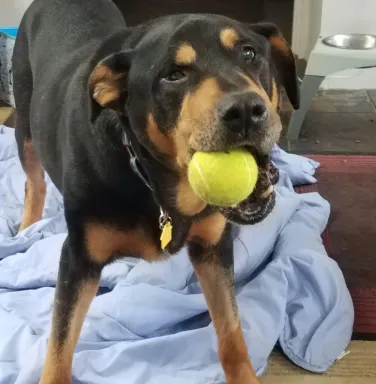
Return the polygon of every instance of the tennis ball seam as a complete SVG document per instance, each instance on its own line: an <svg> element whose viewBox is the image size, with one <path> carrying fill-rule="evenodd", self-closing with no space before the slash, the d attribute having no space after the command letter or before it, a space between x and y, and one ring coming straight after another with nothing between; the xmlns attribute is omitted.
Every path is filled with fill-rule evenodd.
<svg viewBox="0 0 376 384"><path fill-rule="evenodd" d="M204 185L206 189L206 193L209 194L210 192L210 191L209 187L207 183L200 167L196 160L197 159L193 159L193 161L194 165L199 173L199 174Z"/></svg>
<svg viewBox="0 0 376 384"><path fill-rule="evenodd" d="M245 155L246 154L242 153L242 156L245 163L246 167L248 171L248 188L250 188L251 180L251 171Z"/></svg>

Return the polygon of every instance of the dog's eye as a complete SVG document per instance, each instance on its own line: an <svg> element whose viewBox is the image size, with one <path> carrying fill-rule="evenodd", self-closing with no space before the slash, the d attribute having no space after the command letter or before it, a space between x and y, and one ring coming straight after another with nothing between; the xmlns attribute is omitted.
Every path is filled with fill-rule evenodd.
<svg viewBox="0 0 376 384"><path fill-rule="evenodd" d="M164 81L165 80L169 82L178 82L183 80L187 77L186 73L180 70L174 70L172 71L164 77Z"/></svg>
<svg viewBox="0 0 376 384"><path fill-rule="evenodd" d="M247 44L242 46L241 51L242 56L247 62L251 62L255 57L255 53L254 49L249 45Z"/></svg>

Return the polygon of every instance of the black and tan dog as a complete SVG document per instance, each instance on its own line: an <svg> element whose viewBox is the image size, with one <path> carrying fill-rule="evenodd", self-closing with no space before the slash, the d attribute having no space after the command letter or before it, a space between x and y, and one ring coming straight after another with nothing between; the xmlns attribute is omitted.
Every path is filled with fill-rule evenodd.
<svg viewBox="0 0 376 384"><path fill-rule="evenodd" d="M44 169L63 194L68 232L62 251L55 300L52 329L41 384L70 384L73 353L85 315L96 292L102 268L122 255L133 255L151 262L163 259L187 245L192 263L206 298L219 341L219 356L229 384L249 384L258 382L250 362L238 317L233 285L233 250L229 219L236 222L235 212L220 211L200 200L191 190L186 175L187 164L195 151L214 151L247 146L258 159L261 177L250 205L263 208L250 212L241 222L258 222L269 213L274 196L268 185L268 154L280 135L281 125L278 113L279 85L283 85L294 107L299 103L295 64L291 51L275 26L268 24L247 25L218 15L174 15L154 20L133 28L126 28L122 15L110 0L35 0L26 13L20 26L13 57L15 94L18 117L16 135L20 158L27 177L23 229L41 218L46 191ZM173 225L172 237L163 252L160 241L161 231Z"/></svg>

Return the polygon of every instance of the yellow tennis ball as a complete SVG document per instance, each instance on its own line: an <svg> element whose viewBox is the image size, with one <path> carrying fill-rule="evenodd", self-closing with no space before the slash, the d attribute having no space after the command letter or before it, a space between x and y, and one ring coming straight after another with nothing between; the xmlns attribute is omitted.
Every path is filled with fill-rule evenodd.
<svg viewBox="0 0 376 384"><path fill-rule="evenodd" d="M254 158L248 151L241 149L237 149L227 152L196 152L189 163L188 170L188 177L190 185L196 194L203 200L214 206L228 207L236 205L247 198L253 191L256 185L258 174L258 169L257 164Z"/></svg>

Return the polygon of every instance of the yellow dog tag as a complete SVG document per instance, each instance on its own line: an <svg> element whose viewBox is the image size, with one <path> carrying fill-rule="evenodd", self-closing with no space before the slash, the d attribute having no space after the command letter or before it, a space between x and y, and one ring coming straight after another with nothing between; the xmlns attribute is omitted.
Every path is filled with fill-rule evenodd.
<svg viewBox="0 0 376 384"><path fill-rule="evenodd" d="M172 238L172 227L173 229L172 223L168 220L163 226L161 236L160 235L161 247L163 251L170 242L171 242Z"/></svg>

